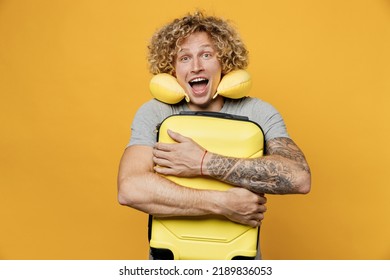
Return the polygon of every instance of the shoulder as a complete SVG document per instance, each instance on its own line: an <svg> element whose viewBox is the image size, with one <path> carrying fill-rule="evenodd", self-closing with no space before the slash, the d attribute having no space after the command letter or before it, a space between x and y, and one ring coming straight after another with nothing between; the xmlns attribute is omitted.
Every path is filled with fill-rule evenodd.
<svg viewBox="0 0 390 280"><path fill-rule="evenodd" d="M172 105L167 104L159 101L155 99L151 99L140 106L135 115L132 122L132 129L133 135L146 133L148 131L154 131L157 125L163 121L167 117L173 113Z"/></svg>
<svg viewBox="0 0 390 280"><path fill-rule="evenodd" d="M138 145L153 146L155 142L156 134L156 128L159 123L164 119L166 115L169 115L170 111L169 105L165 104L154 99L153 99L146 102L140 106L135 115L132 121L131 128L131 137L130 142L127 146L134 145Z"/></svg>
<svg viewBox="0 0 390 280"><path fill-rule="evenodd" d="M252 121L256 122L263 130L265 135L266 141L277 137L289 137L286 129L284 121L281 115L275 107L269 103L262 100L258 98L249 97L245 97L237 100L227 100L227 109L229 113L246 116Z"/></svg>
<svg viewBox="0 0 390 280"><path fill-rule="evenodd" d="M249 97L245 99L246 105L252 107L253 110L259 110L268 112L269 111L277 111L277 109L271 104L261 99L252 97Z"/></svg>
<svg viewBox="0 0 390 280"><path fill-rule="evenodd" d="M162 118L163 119L173 114L176 114L186 109L185 108L183 101L177 104L170 104L164 103L156 99L152 99L141 105L136 114L137 115L148 115L149 117L153 117L161 119Z"/></svg>
<svg viewBox="0 0 390 280"><path fill-rule="evenodd" d="M141 106L137 111L132 122L131 129L131 138L130 142L127 146L134 145L138 145L153 146L156 141L156 128L165 118L182 110L183 104L178 104L172 105L161 102L155 99L151 99L143 104Z"/></svg>
<svg viewBox="0 0 390 280"><path fill-rule="evenodd" d="M235 99L227 99L226 102L226 110L229 111L235 111L235 113L238 113L242 115L247 115L250 119L253 115L257 115L259 114L264 115L278 113L277 109L272 105L269 103L258 98L250 97L243 97L245 98Z"/></svg>
<svg viewBox="0 0 390 280"><path fill-rule="evenodd" d="M155 99L151 99L140 106L140 108L138 109L136 114L146 114L150 115L152 113L157 114L155 113L161 114L159 113L164 114L166 111L168 114L171 110L170 105L163 103Z"/></svg>

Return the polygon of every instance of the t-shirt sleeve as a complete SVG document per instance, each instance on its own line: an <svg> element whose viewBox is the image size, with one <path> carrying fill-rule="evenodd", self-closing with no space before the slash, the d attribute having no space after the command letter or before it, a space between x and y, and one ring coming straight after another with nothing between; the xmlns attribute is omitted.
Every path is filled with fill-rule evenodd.
<svg viewBox="0 0 390 280"><path fill-rule="evenodd" d="M265 140L268 141L275 138L281 137L285 137L289 138L290 137L287 131L285 123L281 115L275 107L268 103L258 100L257 104L253 108L252 112L256 122L258 122L262 128L265 136Z"/></svg>
<svg viewBox="0 0 390 280"><path fill-rule="evenodd" d="M130 141L127 146L138 145L144 145L153 147L156 142L157 134L157 125L163 120L164 116L168 114L169 108L164 106L156 100L151 100L140 107L136 113L133 120L131 127L131 134Z"/></svg>

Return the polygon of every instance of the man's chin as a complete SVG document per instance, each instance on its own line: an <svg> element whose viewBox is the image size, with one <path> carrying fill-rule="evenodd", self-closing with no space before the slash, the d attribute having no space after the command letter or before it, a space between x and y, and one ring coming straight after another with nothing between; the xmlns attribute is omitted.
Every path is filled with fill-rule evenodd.
<svg viewBox="0 0 390 280"><path fill-rule="evenodd" d="M191 103L197 106L202 107L207 107L212 103L212 99L211 101L210 99L206 97L201 97L203 98L190 98L190 103Z"/></svg>
<svg viewBox="0 0 390 280"><path fill-rule="evenodd" d="M197 101L193 102L192 99L188 105L191 110L207 110L210 106L211 103L209 102L195 102Z"/></svg>

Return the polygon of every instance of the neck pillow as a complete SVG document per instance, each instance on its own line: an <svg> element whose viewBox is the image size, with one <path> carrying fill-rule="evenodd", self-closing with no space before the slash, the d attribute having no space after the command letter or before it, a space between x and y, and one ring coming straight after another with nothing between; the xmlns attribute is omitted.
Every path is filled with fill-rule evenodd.
<svg viewBox="0 0 390 280"><path fill-rule="evenodd" d="M175 77L171 75L164 73L155 75L151 80L149 86L152 96L162 102L170 104L175 104L179 102L184 98L188 102L190 101L189 96L185 93L184 89L180 86ZM244 97L248 95L252 83L251 78L248 72L244 70L234 70L223 76L217 89L216 93L213 97L213 99L220 95L229 98L236 99Z"/></svg>

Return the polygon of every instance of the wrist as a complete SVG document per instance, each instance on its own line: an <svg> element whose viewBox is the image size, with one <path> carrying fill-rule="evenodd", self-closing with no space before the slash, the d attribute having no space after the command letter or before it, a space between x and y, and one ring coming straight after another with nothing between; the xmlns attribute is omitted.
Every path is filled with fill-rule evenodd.
<svg viewBox="0 0 390 280"><path fill-rule="evenodd" d="M222 203L225 193L224 191L208 190L204 190L203 192L204 196L203 205L205 211L210 214L217 215L223 215L222 207L220 207L224 204Z"/></svg>
<svg viewBox="0 0 390 280"><path fill-rule="evenodd" d="M206 150L205 151L203 155L201 160L200 173L201 176L210 176L210 173L208 169L208 163L211 157L212 153Z"/></svg>

